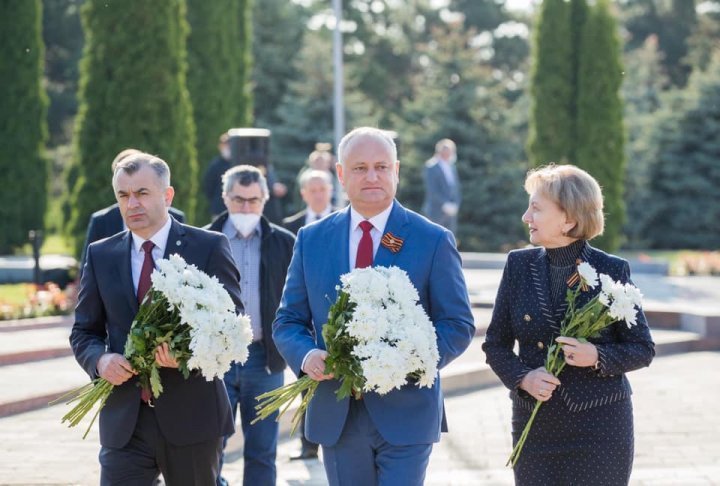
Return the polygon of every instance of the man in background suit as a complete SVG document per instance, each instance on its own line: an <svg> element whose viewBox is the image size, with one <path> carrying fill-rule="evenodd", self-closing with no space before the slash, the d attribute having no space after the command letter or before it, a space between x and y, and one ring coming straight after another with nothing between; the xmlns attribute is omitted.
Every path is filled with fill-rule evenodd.
<svg viewBox="0 0 720 486"><path fill-rule="evenodd" d="M403 207L394 199L398 182L399 166L395 144L385 131L374 128L357 128L345 136L339 146L338 176L349 198L350 206L300 230L297 239L281 303L273 328L275 343L295 373L308 376L319 383L306 415L305 434L309 440L321 444L325 469L331 486L343 484L372 485L422 485L433 443L439 440L444 417L443 397L438 376L432 388L420 388L412 383L386 394L364 393L361 400L348 398L338 401L335 394L340 384L333 376L324 374L327 354L322 336L322 328L327 319L329 309L336 297L341 275L357 267L395 265L407 272L420 297L420 302L435 327L440 358L438 368L442 368L462 353L470 343L474 334L474 326L459 256L452 233ZM399 244L386 246L381 243L391 238Z"/></svg>
<svg viewBox="0 0 720 486"><path fill-rule="evenodd" d="M115 203L92 214L89 220L85 242L82 249L80 270L82 270L88 245L98 240L112 236L126 229L124 221L117 203ZM113 175L119 162L127 156L143 153L136 149L129 148L124 150L117 154L112 163L111 168ZM185 218L184 213L176 208L170 207L168 212L179 222L184 224Z"/></svg>
<svg viewBox="0 0 720 486"><path fill-rule="evenodd" d="M306 205L304 209L293 215L283 219L282 223L285 228L296 234L297 234L301 227L323 218L335 210L331 203L333 191L332 179L329 172L314 169L303 172L299 179L301 196L303 201Z"/></svg>
<svg viewBox="0 0 720 486"><path fill-rule="evenodd" d="M156 260L178 253L190 264L219 279L232 298L238 312L242 311L238 272L234 264L226 236L177 223L167 212L174 195L167 163L149 154L140 153L126 157L117 164L113 178L113 187L123 219L128 230L91 244L88 249L70 342L76 359L92 379L102 377L116 386L99 414L101 485L151 485L161 471L167 484L213 486L217 477L223 436L234 431L232 414L224 384L219 378L209 381L195 372L185 380L165 343L156 349L155 360L161 367L160 374L164 390L157 399L152 399L137 386L136 373L123 355L126 339L140 302L150 285L150 273Z"/></svg>
<svg viewBox="0 0 720 486"><path fill-rule="evenodd" d="M436 143L436 152L433 158L428 160L424 170L425 198L422 211L430 220L456 233L457 229L457 216L461 200L461 189L456 166L456 145L451 139L443 139Z"/></svg>

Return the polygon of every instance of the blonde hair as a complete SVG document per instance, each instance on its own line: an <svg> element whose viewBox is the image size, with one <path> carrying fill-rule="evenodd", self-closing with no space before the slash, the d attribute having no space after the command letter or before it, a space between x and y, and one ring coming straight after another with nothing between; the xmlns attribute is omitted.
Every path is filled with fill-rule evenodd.
<svg viewBox="0 0 720 486"><path fill-rule="evenodd" d="M573 238L589 240L603 233L604 227L603 198L601 189L597 181L587 172L573 165L559 165L552 164L529 171L526 178L524 187L527 193L531 194L537 191L557 204L567 214L567 218L577 223L565 236Z"/></svg>

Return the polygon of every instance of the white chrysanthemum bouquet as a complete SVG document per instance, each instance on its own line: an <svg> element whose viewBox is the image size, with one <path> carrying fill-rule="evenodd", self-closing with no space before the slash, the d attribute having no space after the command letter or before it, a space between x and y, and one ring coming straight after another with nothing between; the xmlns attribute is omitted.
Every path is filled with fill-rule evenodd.
<svg viewBox="0 0 720 486"><path fill-rule="evenodd" d="M358 399L362 393L374 392L382 395L412 382L420 387L432 387L436 378L439 355L434 327L418 301L419 297L406 272L396 267L371 267L355 270L342 276L337 299L330 309L328 321L323 327L322 333L328 352L324 374L333 374L341 383L336 393L338 401L351 395ZM259 396L256 421L269 417L279 410L281 416L296 397L308 390L293 418L293 432L319 384L308 376L303 376L297 381Z"/></svg>
<svg viewBox="0 0 720 486"><path fill-rule="evenodd" d="M158 365L155 361L155 349L163 343L167 343L173 356L179 365L179 370L187 380L192 370L197 370L209 381L224 375L233 361L241 363L247 360L249 345L252 341L252 331L249 318L244 315L236 315L234 302L217 278L209 276L177 255L172 255L167 259L159 260L151 277L152 286L147 293L132 324L125 346L124 355L138 375L138 384L143 390L151 392L156 399L163 391ZM114 388L112 384L101 377L57 400L61 401L70 398L66 403L79 402L63 417L62 422L68 421L70 427L77 425L96 403L100 405L83 437L84 439L97 415Z"/></svg>
<svg viewBox="0 0 720 486"><path fill-rule="evenodd" d="M588 338L597 337L601 331L615 322L624 321L629 328L637 323L637 312L641 305L642 295L638 288L629 283L623 284L604 274L598 274L593 267L585 262L581 262L577 268L578 285L568 290L566 298L568 307L560 329L560 336L576 338L581 342L587 342ZM545 370L557 377L566 365L564 355L560 355L561 345L554 343L548 347L545 365ZM533 412L509 458L507 465L515 466L520 456L523 447L538 410L543 402L537 400ZM590 288L595 288L599 283L601 292L580 308L576 308L576 301L581 292L586 291Z"/></svg>

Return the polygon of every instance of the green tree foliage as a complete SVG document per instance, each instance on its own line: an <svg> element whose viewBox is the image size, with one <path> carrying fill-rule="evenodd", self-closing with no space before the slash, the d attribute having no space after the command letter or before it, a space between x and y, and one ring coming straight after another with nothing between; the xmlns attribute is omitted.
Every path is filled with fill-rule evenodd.
<svg viewBox="0 0 720 486"><path fill-rule="evenodd" d="M663 53L662 62L665 72L673 86L680 87L684 86L691 70L687 57L690 47L690 41L697 26L698 21L696 9L696 0L623 0L620 4L623 14L625 27L629 35L627 48L631 50L641 47L649 36L654 35L658 36L660 49Z"/></svg>
<svg viewBox="0 0 720 486"><path fill-rule="evenodd" d="M79 109L76 127L77 181L72 189L72 217L68 228L79 249L83 241L89 216L93 212L114 202L111 180L110 163L117 153L128 146L156 154L168 162L173 174L172 181L176 194L173 205L185 211L192 222L196 194L197 166L195 151L195 133L189 96L186 84L186 40L188 28L185 16L185 3L181 0L88 0L81 11L86 40L80 71Z"/></svg>
<svg viewBox="0 0 720 486"><path fill-rule="evenodd" d="M626 53L625 60L625 77L622 90L624 103L627 134L626 153L627 164L625 188L625 198L627 217L624 232L626 240L623 246L633 248L647 248L644 227L648 215L647 208L651 206L649 187L650 168L654 162L655 152L653 147L648 146L649 138L647 134L655 126L656 113L662 105L662 93L668 82L661 63L662 54L658 47L657 35L648 37L642 47Z"/></svg>
<svg viewBox="0 0 720 486"><path fill-rule="evenodd" d="M204 169L217 152L218 137L230 128L248 126L250 122L249 111L249 81L246 77L249 72L250 56L249 24L250 6L246 0L219 0L215 1L189 0L187 6L187 16L190 27L190 34L187 41L188 57L188 70L187 83L193 106L193 115L197 133L196 150L200 166ZM198 224L205 224L209 218L208 201L203 197L198 195L196 212ZM200 170L196 187L200 187L204 170Z"/></svg>
<svg viewBox="0 0 720 486"><path fill-rule="evenodd" d="M534 66L531 76L531 104L529 150L531 165L537 166L552 162L569 162L585 169L597 178L604 190L606 217L605 234L595 243L604 249L613 250L618 247L624 218L623 190L624 170L624 154L623 109L619 94L622 81L622 67L617 27L606 0L599 0L590 8L586 0L550 0L543 3L537 27L534 46Z"/></svg>
<svg viewBox="0 0 720 486"><path fill-rule="evenodd" d="M606 221L604 234L596 240L596 245L611 252L619 247L624 219L623 189L625 165L623 116L623 106L619 94L622 82L623 69L620 57L620 46L615 19L610 14L608 0L599 0L590 13L583 32L578 78L576 164L591 173L599 182L603 190Z"/></svg>
<svg viewBox="0 0 720 486"><path fill-rule="evenodd" d="M43 0L43 37L46 48L45 65L46 85L50 101L48 112L49 141L51 146L69 143L72 135L72 123L77 110L78 63L82 53L83 35L79 12L82 0Z"/></svg>
<svg viewBox="0 0 720 486"><path fill-rule="evenodd" d="M687 89L672 93L661 112L660 120L651 133L648 146L655 148L655 161L650 170L650 187L651 195L647 209L649 215L644 230L650 246L656 248L717 249L720 245L720 194L717 189L720 184L720 142L717 135L720 131L720 60L716 56L705 72L695 71L690 78Z"/></svg>
<svg viewBox="0 0 720 486"><path fill-rule="evenodd" d="M531 165L538 166L554 161L559 162L567 160L572 150L574 129L573 108L572 98L574 91L572 83L573 75L572 31L570 25L570 8L564 0L546 0L542 4L534 34L530 88L531 98L530 125L528 144L528 155Z"/></svg>
<svg viewBox="0 0 720 486"><path fill-rule="evenodd" d="M48 163L44 156L44 145L47 138L46 114L47 108L47 97L42 86L42 74L44 58L44 47L41 36L42 9L40 0L25 1L21 2L6 0L0 3L0 96L0 147L0 171L5 182L0 198L0 254L8 252L27 241L29 229L42 229L45 210L48 179Z"/></svg>
<svg viewBox="0 0 720 486"><path fill-rule="evenodd" d="M255 124L259 127L267 127L277 124L279 120L277 110L291 82L298 74L298 67L295 60L303 43L303 37L309 12L299 4L285 0L265 0L254 2L253 17L253 70L252 74ZM325 72L318 74L325 76L333 71L330 61L320 68Z"/></svg>

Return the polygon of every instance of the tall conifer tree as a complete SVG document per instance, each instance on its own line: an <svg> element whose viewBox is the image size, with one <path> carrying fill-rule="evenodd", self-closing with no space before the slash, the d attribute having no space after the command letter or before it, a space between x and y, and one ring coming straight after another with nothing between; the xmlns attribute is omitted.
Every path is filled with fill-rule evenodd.
<svg viewBox="0 0 720 486"><path fill-rule="evenodd" d="M532 166L543 165L553 161L559 162L568 158L571 151L574 121L572 115L573 77L572 34L570 26L570 9L565 0L545 0L542 5L535 30L533 45L533 63L531 71L531 104L528 155Z"/></svg>
<svg viewBox="0 0 720 486"><path fill-rule="evenodd" d="M249 111L249 81L247 77L249 71L251 42L247 34L251 9L247 0L188 0L188 19L190 26L190 34L188 40L188 87L192 101L194 119L197 132L196 146L200 170L198 172L198 188L208 163L217 155L217 144L220 134L233 127L247 126L250 122ZM209 220L208 201L200 193L197 198L197 224L205 224Z"/></svg>
<svg viewBox="0 0 720 486"><path fill-rule="evenodd" d="M197 183L197 165L195 147L195 131L186 80L187 62L186 40L188 31L184 0L88 0L83 7L82 17L86 40L80 71L79 111L76 126L77 181L72 189L72 216L69 231L80 249L90 214L114 202L111 180L110 163L119 151L131 147L155 154L167 161L172 171L172 183L176 191L173 205L185 211L192 222Z"/></svg>
<svg viewBox="0 0 720 486"><path fill-rule="evenodd" d="M15 247L27 242L29 229L42 229L47 199L48 164L44 154L44 145L47 139L46 113L47 109L47 97L42 85L44 50L41 34L41 22L42 12L40 0L20 1L6 1L0 2L0 102L0 172L5 183L0 194L0 253L7 253Z"/></svg>
<svg viewBox="0 0 720 486"><path fill-rule="evenodd" d="M591 173L598 181L603 189L606 219L605 233L594 242L601 248L612 251L619 248L625 211L623 193L625 170L623 107L619 93L622 84L623 70L620 55L621 51L617 31L617 25L609 10L608 0L598 0L597 4L591 9L582 36L578 80L576 156L576 164Z"/></svg>

